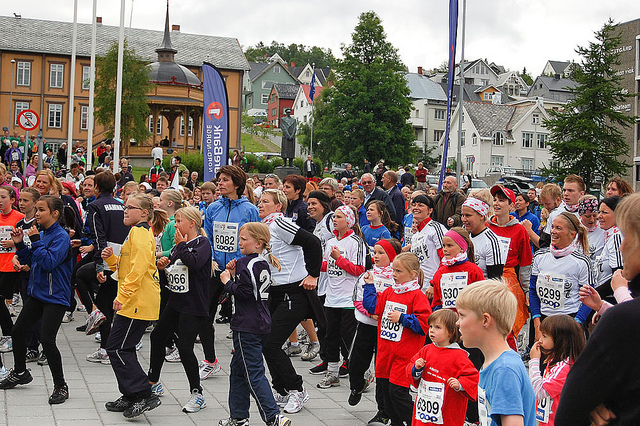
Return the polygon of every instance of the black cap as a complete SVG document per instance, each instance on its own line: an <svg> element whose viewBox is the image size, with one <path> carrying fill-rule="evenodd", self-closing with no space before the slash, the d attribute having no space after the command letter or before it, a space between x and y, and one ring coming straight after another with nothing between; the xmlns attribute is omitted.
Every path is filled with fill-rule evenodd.
<svg viewBox="0 0 640 426"><path fill-rule="evenodd" d="M314 190L309 193L308 198L315 198L324 203L329 204L331 203L331 199L329 197L325 192L318 190Z"/></svg>

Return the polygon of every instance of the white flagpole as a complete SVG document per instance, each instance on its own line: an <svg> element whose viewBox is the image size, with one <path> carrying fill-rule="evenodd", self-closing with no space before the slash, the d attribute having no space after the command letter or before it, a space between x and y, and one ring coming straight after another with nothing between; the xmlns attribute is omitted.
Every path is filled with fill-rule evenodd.
<svg viewBox="0 0 640 426"><path fill-rule="evenodd" d="M460 180L461 169L462 171L461 156L461 151L463 112L463 106L464 66L464 55L465 33L466 9L466 0L462 0L462 23L461 46L460 73L459 93L458 102L459 113L458 118L458 148L457 157L456 178Z"/></svg>
<svg viewBox="0 0 640 426"><path fill-rule="evenodd" d="M97 0L93 0L93 12L92 31L91 52L90 75L90 85L89 104L88 121L87 125L88 129L87 150L87 170L92 170L93 160L92 154L93 144L94 118L94 103L95 81L95 57L96 51L97 21Z"/></svg>
<svg viewBox="0 0 640 426"><path fill-rule="evenodd" d="M119 162L119 157L121 142L121 131L122 87L123 65L124 30L125 14L125 0L121 0L119 35L117 72L116 95L114 137L113 173L118 172Z"/></svg>
<svg viewBox="0 0 640 426"><path fill-rule="evenodd" d="M70 92L68 110L68 125L67 148L67 170L70 170L71 160L72 156L73 142L74 118L75 100L75 80L76 58L77 30L77 15L78 1L74 0L74 16L73 20L72 43L70 78ZM29 144L25 145L25 152Z"/></svg>

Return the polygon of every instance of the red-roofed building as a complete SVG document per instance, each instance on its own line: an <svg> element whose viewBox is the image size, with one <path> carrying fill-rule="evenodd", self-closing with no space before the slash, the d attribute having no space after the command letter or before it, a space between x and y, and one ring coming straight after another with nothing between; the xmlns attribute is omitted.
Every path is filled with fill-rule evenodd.
<svg viewBox="0 0 640 426"><path fill-rule="evenodd" d="M311 105L311 100L309 95L310 91L310 85L306 84L301 84L298 89L294 102L295 109L294 107L292 114L300 124L307 123L310 121L312 108ZM314 99L320 96L324 88L325 87L316 85Z"/></svg>
<svg viewBox="0 0 640 426"><path fill-rule="evenodd" d="M279 127L279 119L286 115L284 111L288 108L292 108L292 116L294 113L294 102L299 86L298 84L274 84L269 94L267 114L267 121L274 127Z"/></svg>

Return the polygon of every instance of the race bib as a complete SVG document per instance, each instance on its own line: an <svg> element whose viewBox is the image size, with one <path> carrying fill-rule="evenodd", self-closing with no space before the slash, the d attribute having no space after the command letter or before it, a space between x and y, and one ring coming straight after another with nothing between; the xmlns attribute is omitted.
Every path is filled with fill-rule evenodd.
<svg viewBox="0 0 640 426"><path fill-rule="evenodd" d="M214 233L214 250L221 252L232 253L236 252L238 247L238 224L226 222L214 222L213 235Z"/></svg>
<svg viewBox="0 0 640 426"><path fill-rule="evenodd" d="M171 291L175 293L187 293L189 290L189 280L188 269L179 258L174 264L166 268L165 272L167 279L167 288Z"/></svg>
<svg viewBox="0 0 640 426"><path fill-rule="evenodd" d="M508 257L511 238L498 236L498 240L500 249L502 256L502 260L505 264Z"/></svg>
<svg viewBox="0 0 640 426"><path fill-rule="evenodd" d="M561 274L551 274L545 273L539 275L536 286L536 291L541 303L552 309L563 309L565 305L565 297L564 293L565 275Z"/></svg>
<svg viewBox="0 0 640 426"><path fill-rule="evenodd" d="M537 401L536 412L536 420L540 422L547 423L549 422L549 418L551 406L553 401L550 396L544 398Z"/></svg>
<svg viewBox="0 0 640 426"><path fill-rule="evenodd" d="M454 309L456 300L460 291L466 287L468 283L468 272L449 273L443 274L440 283L443 304L443 308L447 308Z"/></svg>
<svg viewBox="0 0 640 426"><path fill-rule="evenodd" d="M405 246L411 244L412 236L412 227L408 226L410 227L404 227L404 240Z"/></svg>
<svg viewBox="0 0 640 426"><path fill-rule="evenodd" d="M14 151L13 151L11 155L12 162L13 161L19 161L20 159L20 154L18 152Z"/></svg>
<svg viewBox="0 0 640 426"><path fill-rule="evenodd" d="M414 245L412 245L412 249L411 250L418 258L421 264L428 259L429 259L428 250L426 246L427 245L418 245L414 247Z"/></svg>
<svg viewBox="0 0 640 426"><path fill-rule="evenodd" d="M327 274L329 277L338 278L342 277L345 275L346 271L336 265L336 260L329 256L329 258L327 262ZM341 256L344 254L342 250L340 252Z"/></svg>
<svg viewBox="0 0 640 426"><path fill-rule="evenodd" d="M14 228L11 226L0 226L0 241L11 240L11 233ZM5 248L0 245L0 253L11 253L15 252L15 247Z"/></svg>
<svg viewBox="0 0 640 426"><path fill-rule="evenodd" d="M393 311L397 311L401 313L407 313L407 306L396 302L386 301L385 307L381 318L380 337L383 339L395 342L400 342L404 326L399 322L394 323L388 318L388 314Z"/></svg>
<svg viewBox="0 0 640 426"><path fill-rule="evenodd" d="M416 410L415 419L424 423L443 424L443 417L442 413L444 397L445 383L429 382L421 379L418 389L418 394L416 400Z"/></svg>
<svg viewBox="0 0 640 426"><path fill-rule="evenodd" d="M393 278L387 278L376 276L374 276L374 285L376 289L376 292L379 293L383 292L387 288L393 285L394 281Z"/></svg>
<svg viewBox="0 0 640 426"><path fill-rule="evenodd" d="M478 388L478 396L477 394L479 421L480 426L491 426L491 418L489 414L491 408L486 396L485 390L479 387Z"/></svg>

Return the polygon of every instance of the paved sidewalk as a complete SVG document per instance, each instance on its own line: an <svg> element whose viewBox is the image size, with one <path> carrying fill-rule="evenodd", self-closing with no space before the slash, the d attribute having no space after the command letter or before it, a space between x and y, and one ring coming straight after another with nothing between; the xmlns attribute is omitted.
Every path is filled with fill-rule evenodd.
<svg viewBox="0 0 640 426"><path fill-rule="evenodd" d="M21 425L40 426L59 425L70 426L139 424L164 425L216 425L219 420L228 417L228 377L232 340L224 338L229 330L228 325L216 325L216 349L223 371L203 382L204 394L208 407L195 414L185 414L180 410L189 398L188 382L180 363L165 363L161 377L165 390L161 406L133 420L127 420L119 413L107 412L104 403L118 397L117 385L111 366L87 362L85 357L96 349L98 345L92 337L76 331L75 327L82 324L86 317L85 313L75 312L76 320L62 325L58 337L58 346L62 354L66 379L69 386L70 398L64 404L51 406L47 402L53 386L48 366L41 367L34 362L28 364L34 379L30 384L13 389L0 391L0 425ZM301 412L289 416L293 425L363 425L376 413L373 387L364 394L361 402L355 407L350 407L347 402L349 392L348 379L342 379L342 386L324 390L316 389L316 383L323 377L310 375L306 370L317 362L306 362L295 356L294 364L299 374L303 376L310 398ZM143 368L147 369L149 364L149 334L145 334L142 349L137 353ZM252 400L251 405L251 425L263 424ZM13 366L12 353L4 353L2 359L8 368ZM196 353L199 359L203 358L201 346L196 343Z"/></svg>

